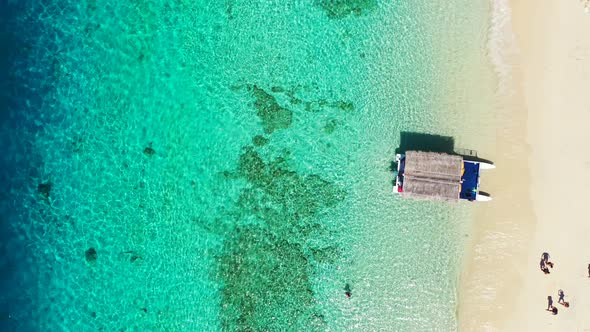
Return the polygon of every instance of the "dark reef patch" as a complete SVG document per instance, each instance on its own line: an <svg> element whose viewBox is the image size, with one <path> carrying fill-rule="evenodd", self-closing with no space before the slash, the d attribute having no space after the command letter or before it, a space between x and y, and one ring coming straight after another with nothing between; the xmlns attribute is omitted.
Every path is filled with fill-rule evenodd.
<svg viewBox="0 0 590 332"><path fill-rule="evenodd" d="M336 101L332 102L322 99L315 101L311 101L305 102L305 110L309 112L319 112L326 108L332 108L341 110L346 112L350 112L354 111L354 104L350 102L340 101Z"/></svg>
<svg viewBox="0 0 590 332"><path fill-rule="evenodd" d="M269 141L269 139L261 135L257 135L252 138L252 142L254 146L260 147L266 145Z"/></svg>
<svg viewBox="0 0 590 332"><path fill-rule="evenodd" d="M44 199L49 199L50 194L52 187L52 186L51 182L47 182L43 183L40 183L38 186L38 191Z"/></svg>
<svg viewBox="0 0 590 332"><path fill-rule="evenodd" d="M70 141L72 152L77 153L81 151L83 147L84 143L84 141L82 137L74 137L70 139Z"/></svg>
<svg viewBox="0 0 590 332"><path fill-rule="evenodd" d="M131 263L136 263L136 264L143 260L143 259L142 255L141 255L135 251L131 250L127 250L129 251L124 251L120 252L119 257L122 261L128 261Z"/></svg>
<svg viewBox="0 0 590 332"><path fill-rule="evenodd" d="M233 10L234 8L234 4L235 0L226 0L225 3L225 8L226 15L228 20L233 20L234 18Z"/></svg>
<svg viewBox="0 0 590 332"><path fill-rule="evenodd" d="M311 248L311 250L314 260L320 263L325 263L334 264L341 255L340 256L340 251L338 248L334 247L328 247L319 249L313 248Z"/></svg>
<svg viewBox="0 0 590 332"><path fill-rule="evenodd" d="M261 157L256 151L253 147L246 147L243 152L239 159L239 173L251 182L256 183L263 181L265 176L267 166Z"/></svg>
<svg viewBox="0 0 590 332"><path fill-rule="evenodd" d="M142 258L141 256L137 255L132 255L130 258L130 262L134 262L138 260L141 260Z"/></svg>
<svg viewBox="0 0 590 332"><path fill-rule="evenodd" d="M368 13L375 9L377 5L377 0L318 0L316 3L324 10L329 18L334 19L342 19L350 15L360 16Z"/></svg>
<svg viewBox="0 0 590 332"><path fill-rule="evenodd" d="M331 100L323 98L312 98L306 95L311 94L316 95L320 93L320 89L315 83L308 86L301 86L299 85L288 88L278 86L274 86L266 90L254 84L239 84L230 86L231 91L239 91L245 89L255 98L254 105L257 116L260 120L265 134L269 135L277 130L286 129L292 125L294 113L304 111L314 113L329 111L339 110L346 113L350 113L354 111L355 107L353 103L345 100ZM258 147L264 145L268 142L268 138L260 135L253 137L253 144ZM335 120L325 128L325 132L330 133L335 129Z"/></svg>
<svg viewBox="0 0 590 332"><path fill-rule="evenodd" d="M324 132L328 134L332 134L336 129L337 125L337 121L334 119L330 119L325 125L323 129L324 129Z"/></svg>
<svg viewBox="0 0 590 332"><path fill-rule="evenodd" d="M254 105L257 111L257 115L261 119L263 128L266 134L270 134L279 129L285 129L291 126L293 114L292 110L286 108L279 105L275 97L264 90L255 85L248 86L248 87L255 99Z"/></svg>
<svg viewBox="0 0 590 332"><path fill-rule="evenodd" d="M153 156L155 153L155 151L152 146L152 145L151 141L148 146L145 149L144 147L143 153L147 156Z"/></svg>
<svg viewBox="0 0 590 332"><path fill-rule="evenodd" d="M292 219L303 219L314 215L321 209L333 206L343 198L344 194L342 190L334 184L329 182L314 174L300 174L289 169L285 158L278 157L267 163L253 147L247 146L244 150L239 160L238 167L239 174L255 186L244 192L251 190L258 191L265 195L265 199L285 209Z"/></svg>
<svg viewBox="0 0 590 332"><path fill-rule="evenodd" d="M97 260L98 256L97 252L94 247L93 249L92 247L85 251L85 257L87 262L93 262Z"/></svg>
<svg viewBox="0 0 590 332"><path fill-rule="evenodd" d="M280 240L271 233L261 228L255 227L250 227L244 229L227 241L219 272L225 277L225 286L222 293L223 300L222 321L223 330L230 331L243 331L282 330L313 309L314 300L308 277L308 262L300 245Z"/></svg>
<svg viewBox="0 0 590 332"><path fill-rule="evenodd" d="M338 101L333 103L332 102L332 107L335 107L343 111L350 112L354 111L354 104L351 102Z"/></svg>
<svg viewBox="0 0 590 332"><path fill-rule="evenodd" d="M224 286L222 294L221 319L223 330L240 331L286 330L305 330L310 331L325 330L325 318L317 311L310 279L314 263L334 264L341 255L336 247L312 248L308 247L309 240L326 231L316 216L321 212L341 202L345 194L339 186L313 174L300 174L290 169L286 158L279 156L268 161L252 146L246 146L239 159L236 177L246 179L250 185L241 192L232 218L236 218L233 229L225 239L222 253L217 257L219 265L218 276Z"/></svg>

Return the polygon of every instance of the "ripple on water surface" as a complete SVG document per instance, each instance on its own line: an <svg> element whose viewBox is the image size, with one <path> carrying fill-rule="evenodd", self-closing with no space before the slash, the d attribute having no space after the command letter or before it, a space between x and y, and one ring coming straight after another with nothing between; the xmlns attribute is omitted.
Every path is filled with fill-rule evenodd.
<svg viewBox="0 0 590 332"><path fill-rule="evenodd" d="M16 142L2 158L15 171L9 183L11 201L1 205L19 240L18 284L23 294L11 295L21 307L3 304L10 316L2 318L24 330L180 331L187 330L328 330L431 329L454 326L454 290L457 273L461 207L431 203L402 201L392 196L390 164L401 130L437 132L437 118L429 94L435 74L427 38L420 34L420 9L397 2L390 4L369 0L291 2L278 4L231 0L212 3L201 1L152 2L134 1L36 1L19 9L15 24L21 31L26 56L15 62L15 74L23 86L12 107L14 130L2 132L2 142Z"/></svg>

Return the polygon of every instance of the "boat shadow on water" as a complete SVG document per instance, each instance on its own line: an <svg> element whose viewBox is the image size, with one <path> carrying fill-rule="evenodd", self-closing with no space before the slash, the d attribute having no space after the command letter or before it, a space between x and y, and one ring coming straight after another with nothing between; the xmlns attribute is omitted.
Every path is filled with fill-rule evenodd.
<svg viewBox="0 0 590 332"><path fill-rule="evenodd" d="M443 153L451 155L459 155L465 160L484 163L493 164L490 160L485 159L478 156L476 151L472 150L455 147L455 141L453 137L423 133L413 132L400 132L400 142L399 147L395 149L395 154L404 154L408 151L418 151ZM390 163L389 168L393 173L397 170L397 164L394 158Z"/></svg>

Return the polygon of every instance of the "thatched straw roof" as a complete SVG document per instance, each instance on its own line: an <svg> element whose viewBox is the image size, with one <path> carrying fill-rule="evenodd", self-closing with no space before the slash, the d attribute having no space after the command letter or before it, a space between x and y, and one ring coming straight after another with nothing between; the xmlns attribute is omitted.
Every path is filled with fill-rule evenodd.
<svg viewBox="0 0 590 332"><path fill-rule="evenodd" d="M455 201L459 199L463 161L461 156L438 153L413 151L407 151L405 155L405 164L403 176L403 190L402 195L409 197L440 200L451 201Z"/></svg>

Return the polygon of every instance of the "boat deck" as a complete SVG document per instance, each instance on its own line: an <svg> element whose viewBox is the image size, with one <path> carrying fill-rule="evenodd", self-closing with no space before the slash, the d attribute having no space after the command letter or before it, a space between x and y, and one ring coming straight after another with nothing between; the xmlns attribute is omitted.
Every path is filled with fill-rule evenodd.
<svg viewBox="0 0 590 332"><path fill-rule="evenodd" d="M485 169L494 169L494 165L486 162L471 160L464 160L463 156L440 153L415 151L408 151L404 154L396 154L396 161L398 165L394 191L405 197L424 199L450 201L464 200L475 201L488 201L492 199L485 193L479 193L480 181L480 170Z"/></svg>
<svg viewBox="0 0 590 332"><path fill-rule="evenodd" d="M480 164L475 162L467 161L463 161L464 168L463 173L461 179L461 184L460 199L475 200L479 186L479 178Z"/></svg>
<svg viewBox="0 0 590 332"><path fill-rule="evenodd" d="M461 175L462 175L462 159L460 156L429 152L407 151L402 161L398 178L398 190L402 196L409 197L451 201L455 201L459 199Z"/></svg>

